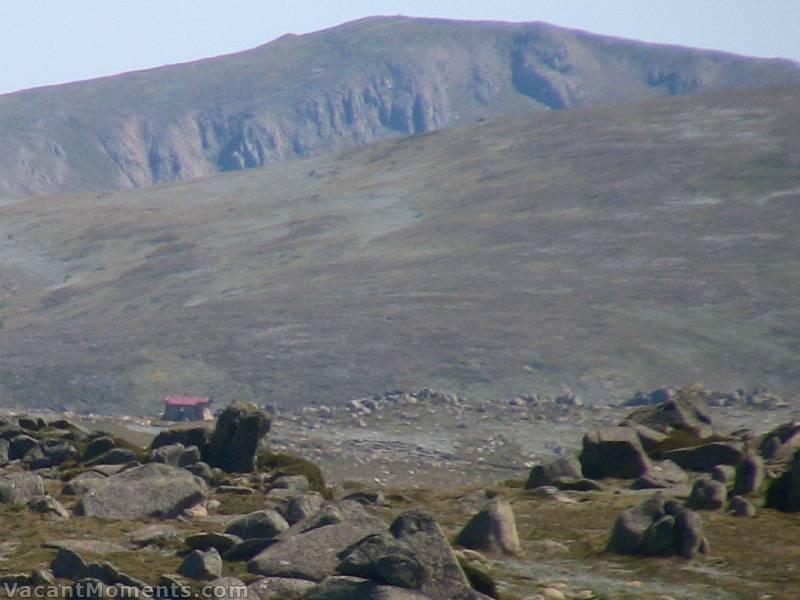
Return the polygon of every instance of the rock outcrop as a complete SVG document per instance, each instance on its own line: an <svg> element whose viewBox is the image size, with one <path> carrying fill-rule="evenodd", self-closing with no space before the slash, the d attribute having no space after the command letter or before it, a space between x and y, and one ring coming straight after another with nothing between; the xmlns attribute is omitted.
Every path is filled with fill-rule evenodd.
<svg viewBox="0 0 800 600"><path fill-rule="evenodd" d="M681 507L679 503L665 498L657 494L643 503L625 510L619 516L613 528L608 549L620 554L651 556L663 556L678 555L689 559L708 552L708 543L703 534L701 520L693 511Z"/></svg>
<svg viewBox="0 0 800 600"><path fill-rule="evenodd" d="M219 418L207 448L206 461L213 467L217 467L229 472L249 472L255 468L256 454L264 446L265 438L271 427L271 418L267 412L258 408L254 405L240 402L234 402L223 411Z"/></svg>
<svg viewBox="0 0 800 600"><path fill-rule="evenodd" d="M472 517L456 538L456 544L466 548L492 554L518 555L520 551L520 546L513 507L507 499L500 497L496 497L489 501L485 508Z"/></svg>
<svg viewBox="0 0 800 600"><path fill-rule="evenodd" d="M147 516L167 518L179 516L186 509L205 501L207 490L205 482L185 470L158 463L149 463L106 478L86 480L87 487L80 496L77 510L83 515L113 519L136 520Z"/></svg>
<svg viewBox="0 0 800 600"><path fill-rule="evenodd" d="M30 501L35 497L44 495L44 487L42 479L38 474L27 472L21 472L0 475L0 503L10 504Z"/></svg>
<svg viewBox="0 0 800 600"><path fill-rule="evenodd" d="M0 195L37 195L132 188L261 166L277 161L334 151L395 136L422 133L484 118L541 110L644 100L653 97L750 86L784 85L800 79L794 63L752 59L705 51L663 47L575 32L542 23L476 23L395 17L365 19L305 36L288 35L247 52L181 65L11 94L0 99ZM154 90L170 89L169 98L154 102Z"/></svg>
<svg viewBox="0 0 800 600"><path fill-rule="evenodd" d="M635 479L647 472L650 465L650 461L642 446L636 433L633 429L625 427L606 427L587 434L583 437L583 447L580 457L583 475L592 479L599 479L609 477L624 479Z"/></svg>

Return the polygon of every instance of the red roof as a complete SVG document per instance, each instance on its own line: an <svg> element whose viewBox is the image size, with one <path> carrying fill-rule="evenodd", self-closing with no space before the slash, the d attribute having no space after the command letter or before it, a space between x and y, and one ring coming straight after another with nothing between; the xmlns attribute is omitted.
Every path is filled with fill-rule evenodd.
<svg viewBox="0 0 800 600"><path fill-rule="evenodd" d="M210 397L194 397L172 396L167 396L164 400L165 405L182 406L195 406L210 403Z"/></svg>

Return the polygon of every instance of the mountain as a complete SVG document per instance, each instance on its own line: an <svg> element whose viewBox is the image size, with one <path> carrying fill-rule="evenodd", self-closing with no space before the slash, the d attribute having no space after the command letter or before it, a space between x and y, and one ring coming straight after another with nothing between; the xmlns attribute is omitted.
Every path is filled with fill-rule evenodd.
<svg viewBox="0 0 800 600"><path fill-rule="evenodd" d="M139 188L340 150L392 137L431 131L493 117L525 114L539 110L605 105L714 90L800 84L800 65L789 61L752 59L728 54L627 41L536 23L465 22L377 16L306 36L289 35L252 50L228 56L101 79L26 91L0 97L0 195L25 196Z"/></svg>
<svg viewBox="0 0 800 600"><path fill-rule="evenodd" d="M443 388L482 398L558 389L564 382L588 399L612 397L638 389L701 380L717 389L761 385L792 394L800 385L800 245L800 87L658 99L635 105L537 113L392 140L346 152L147 189L4 201L0 210L0 404L70 408L154 415L164 394L213 394L223 401L237 397L290 405L334 403L390 389Z"/></svg>

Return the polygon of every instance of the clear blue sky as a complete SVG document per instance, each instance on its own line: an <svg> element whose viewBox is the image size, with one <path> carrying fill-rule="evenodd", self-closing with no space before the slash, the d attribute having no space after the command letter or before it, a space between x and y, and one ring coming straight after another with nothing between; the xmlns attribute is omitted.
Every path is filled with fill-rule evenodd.
<svg viewBox="0 0 800 600"><path fill-rule="evenodd" d="M4 60L0 75L0 93L37 86L89 78L234 52L259 45L286 33L306 33L365 16L380 14L519 21L541 20L595 32L652 41L718 49L756 56L785 57L800 61L800 0L427 0L389 1L375 0L274 2L263 0L0 0L0 52Z"/></svg>

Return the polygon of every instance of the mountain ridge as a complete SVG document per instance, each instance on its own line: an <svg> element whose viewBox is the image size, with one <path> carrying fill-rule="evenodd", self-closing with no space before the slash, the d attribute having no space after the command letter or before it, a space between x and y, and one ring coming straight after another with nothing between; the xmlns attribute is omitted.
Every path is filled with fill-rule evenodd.
<svg viewBox="0 0 800 600"><path fill-rule="evenodd" d="M151 415L167 392L262 400L285 406L340 402L389 389L440 388L479 398L507 397L531 391L556 391L565 383L589 400L625 397L638 388L700 380L718 389L765 386L790 395L798 386L798 245L796 233L800 154L799 87L658 99L633 105L535 113L398 139L344 152L147 189L24 200L3 205L0 223L0 349L4 357L0 380L1 403Z"/></svg>
<svg viewBox="0 0 800 600"><path fill-rule="evenodd" d="M158 183L187 180L223 171L247 169L283 160L323 154L399 136L436 130L504 115L520 115L539 110L617 103L718 89L800 83L800 65L780 59L752 59L731 54L616 39L540 23L469 22L398 17L378 17L359 20L311 34L285 36L241 53L0 96L0 195L23 196L147 187Z"/></svg>

